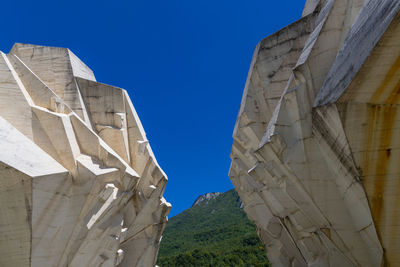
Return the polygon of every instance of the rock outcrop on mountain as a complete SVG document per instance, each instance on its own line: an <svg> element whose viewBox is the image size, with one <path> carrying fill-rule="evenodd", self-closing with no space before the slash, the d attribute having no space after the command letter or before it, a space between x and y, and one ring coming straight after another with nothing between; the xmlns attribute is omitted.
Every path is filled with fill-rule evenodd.
<svg viewBox="0 0 400 267"><path fill-rule="evenodd" d="M234 141L231 155L232 163L229 175L244 204L244 208L250 219L256 223L259 235L265 246L272 266L396 266L400 265L400 168L400 143L397 137L400 132L400 1L392 0L307 0L301 19L261 41L256 47L250 69L233 135Z"/></svg>
<svg viewBox="0 0 400 267"><path fill-rule="evenodd" d="M223 193L219 192L214 192L212 193L208 193L201 195L198 197L196 199L192 206L192 207L201 204L205 204L209 202L210 200L214 199Z"/></svg>
<svg viewBox="0 0 400 267"><path fill-rule="evenodd" d="M24 44L15 44L9 54L0 53L0 266L154 266L163 229L171 206L162 197L167 178L155 159L138 116L126 91L122 89L97 82L91 70L68 49Z"/></svg>

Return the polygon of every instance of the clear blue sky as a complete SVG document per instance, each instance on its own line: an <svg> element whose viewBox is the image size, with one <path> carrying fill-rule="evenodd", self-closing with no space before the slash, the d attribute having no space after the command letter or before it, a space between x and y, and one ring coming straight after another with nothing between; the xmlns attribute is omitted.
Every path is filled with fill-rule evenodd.
<svg viewBox="0 0 400 267"><path fill-rule="evenodd" d="M144 126L148 138L159 163L169 177L165 197L173 206L170 217L190 207L197 196L208 192L225 191L233 188L228 176L233 129L254 47L263 38L300 18L305 0L241 0L191 0L147 1L143 0L83 1L72 0L66 1L14 1L8 0L1 3L0 30L0 50L7 54L14 42L29 43L52 46L68 47L93 70L98 81L127 89Z"/></svg>

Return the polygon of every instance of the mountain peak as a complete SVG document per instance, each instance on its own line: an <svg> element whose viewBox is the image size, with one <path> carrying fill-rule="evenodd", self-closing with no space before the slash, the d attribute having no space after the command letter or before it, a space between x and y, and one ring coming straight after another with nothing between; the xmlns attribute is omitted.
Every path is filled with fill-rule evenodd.
<svg viewBox="0 0 400 267"><path fill-rule="evenodd" d="M160 244L160 250L157 264L161 267L178 266L196 266L200 267L213 266L269 266L265 251L263 245L257 235L256 228L254 224L249 220L244 211L240 207L241 202L238 194L233 188L223 193L210 193L199 196L194 203L192 207L173 217L169 220L164 232L162 240Z"/></svg>
<svg viewBox="0 0 400 267"><path fill-rule="evenodd" d="M216 198L218 196L224 193L218 192L211 192L213 193L208 193L201 195L198 197L197 198L193 204L192 207L204 203L204 202L207 203L211 200Z"/></svg>

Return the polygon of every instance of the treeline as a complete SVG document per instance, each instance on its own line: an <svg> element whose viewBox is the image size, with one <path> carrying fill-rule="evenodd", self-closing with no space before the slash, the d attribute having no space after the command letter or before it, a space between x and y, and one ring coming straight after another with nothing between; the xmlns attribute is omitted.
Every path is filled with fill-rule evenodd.
<svg viewBox="0 0 400 267"><path fill-rule="evenodd" d="M159 257L157 264L162 267L188 266L198 267L207 266L211 267L218 266L262 267L268 266L268 260L266 259L264 247L259 244L258 236L253 236L243 240L243 246L231 250L224 248L219 249L211 248L197 249L178 254L173 256Z"/></svg>

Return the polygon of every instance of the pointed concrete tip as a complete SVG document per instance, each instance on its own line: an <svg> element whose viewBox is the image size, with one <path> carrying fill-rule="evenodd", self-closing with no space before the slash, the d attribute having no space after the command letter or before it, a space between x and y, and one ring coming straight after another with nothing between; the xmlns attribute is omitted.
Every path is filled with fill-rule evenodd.
<svg viewBox="0 0 400 267"><path fill-rule="evenodd" d="M93 81L97 81L92 70L79 58L68 48L62 47L51 46L39 45L24 43L20 43L16 42L13 46L9 52L9 54L13 54L22 59L23 50L29 50L27 49L35 50L35 49L44 51L41 53L48 53L51 51L50 57L54 57L53 53L57 54L61 53L62 55L66 55L72 67L73 72L74 76L82 78ZM34 52L27 52L30 54L29 58L32 59ZM29 60L25 59L26 62L29 66ZM59 53L55 53L53 52L58 51Z"/></svg>
<svg viewBox="0 0 400 267"><path fill-rule="evenodd" d="M19 49L30 48L48 48L61 49L70 50L67 48L63 47L49 46L43 45L39 45L27 43L21 43L17 42L16 41L9 52L14 54L14 51L18 51Z"/></svg>

